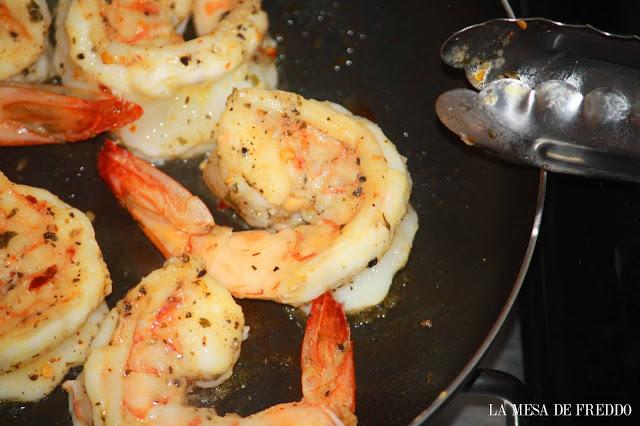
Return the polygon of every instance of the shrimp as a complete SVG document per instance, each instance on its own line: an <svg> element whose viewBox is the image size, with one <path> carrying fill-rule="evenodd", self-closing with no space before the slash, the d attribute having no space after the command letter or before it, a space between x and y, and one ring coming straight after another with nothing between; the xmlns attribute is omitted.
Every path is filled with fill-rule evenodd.
<svg viewBox="0 0 640 426"><path fill-rule="evenodd" d="M139 106L118 99L97 88L90 92L43 85L21 85L0 83L0 146L46 144L87 139L103 131L114 129L130 123L140 117L142 112ZM48 40L48 32L51 22L51 16L45 0L26 0L8 1L0 0L0 80L6 80L10 83L41 83L51 76L50 56L50 44Z"/></svg>
<svg viewBox="0 0 640 426"><path fill-rule="evenodd" d="M95 238L90 220L81 212L71 207L45 190L12 183L0 172L0 257L3 261L0 267L0 381L3 385L2 397L21 400L39 399L59 383L71 366L80 362L87 350L66 339L78 332L90 338L96 329L81 329L111 289L111 281ZM18 389L26 374L31 381L41 381L28 390ZM34 369L42 370L42 374L34 373Z"/></svg>
<svg viewBox="0 0 640 426"><path fill-rule="evenodd" d="M104 131L114 129L132 122L142 114L141 108L137 105L117 98L107 93L78 90L49 85L0 85L0 146L32 145L58 143L88 139Z"/></svg>
<svg viewBox="0 0 640 426"><path fill-rule="evenodd" d="M0 374L0 401L4 400L35 401L40 400L52 392L63 379L71 367L82 365L88 353L89 345L99 329L99 325L109 311L105 302L101 302L99 306L87 317L86 321L78 330L52 349L44 353L33 360L29 360L11 372Z"/></svg>
<svg viewBox="0 0 640 426"><path fill-rule="evenodd" d="M309 302L328 290L352 283L360 273L376 265L387 252L397 234L405 238L396 251L398 259L389 269L396 272L406 261L417 226L416 214L406 214L411 183L404 161L377 126L332 104L305 100L300 96L284 92L249 89L234 92L220 121L216 139L217 145L204 168L205 180L219 198L236 207L245 220L255 226L270 226L274 229L233 232L230 228L216 225L208 209L200 200L160 171L112 143L107 144L99 156L99 171L123 206L128 209L154 244L167 256L188 252L203 257L207 263L207 271L237 297L267 299L296 306ZM371 304L378 303L387 293L393 274L386 275L382 291L367 300ZM409 221L407 233L397 233L399 225L405 217ZM352 303L355 311L372 305Z"/></svg>
<svg viewBox="0 0 640 426"><path fill-rule="evenodd" d="M50 76L50 69L48 33L51 22L51 16L45 0L0 0L0 80L10 79L15 81L32 82L41 82Z"/></svg>
<svg viewBox="0 0 640 426"><path fill-rule="evenodd" d="M145 424L154 425L270 425L307 424L318 425L355 424L355 385L353 353L348 324L340 307L328 294L315 301L306 329L302 352L302 379L303 397L300 402L280 404L245 418L233 414L218 416L213 408L196 408L185 404L188 387L194 382L213 379L217 384L229 377L239 354L244 324L242 311L225 288L203 273L205 265L201 260L184 255L167 261L163 269L152 272L127 294L109 314L93 344L82 374L77 380L66 382L63 387L69 392L69 407L76 426Z"/></svg>
<svg viewBox="0 0 640 426"><path fill-rule="evenodd" d="M191 155L209 150L212 145L212 131L225 106L226 96L236 87L275 87L277 76L274 64L275 50L272 40L266 36L268 20L259 0L194 2L184 0L177 3L159 0L63 0L58 7L55 62L64 83L69 86L94 89L101 84L124 98L142 105L145 113L138 121L119 130L117 134L124 144L146 159L157 160ZM192 14L194 18L198 38L185 41L182 35L183 22Z"/></svg>

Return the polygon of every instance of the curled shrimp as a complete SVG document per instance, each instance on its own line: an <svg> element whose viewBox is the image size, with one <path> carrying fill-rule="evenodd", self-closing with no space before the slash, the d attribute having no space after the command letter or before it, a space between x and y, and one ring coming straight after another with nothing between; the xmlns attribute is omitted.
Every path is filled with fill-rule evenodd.
<svg viewBox="0 0 640 426"><path fill-rule="evenodd" d="M65 88L59 86L41 85L6 85L0 85L0 146L12 146L46 144L85 140L105 131L115 129L134 121L141 115L142 111L138 105L117 98L107 93Z"/></svg>
<svg viewBox="0 0 640 426"><path fill-rule="evenodd" d="M13 0L9 1L1 0L0 5L0 80L10 79L16 81L43 82L50 74L48 31L51 23L51 16L45 0Z"/></svg>
<svg viewBox="0 0 640 426"><path fill-rule="evenodd" d="M71 207L45 190L12 183L0 172L0 307L0 399L37 400L49 393L62 379L71 366L82 362L87 352L87 344L97 330L97 323L107 312L99 306L111 289L111 281L96 240L90 220L81 212ZM82 334L82 342L76 341L76 333Z"/></svg>
<svg viewBox="0 0 640 426"><path fill-rule="evenodd" d="M228 291L202 272L206 265L193 257L183 256L168 261L162 269L153 272L134 287L108 316L93 344L82 375L75 381L66 382L64 386L69 393L69 407L76 426L145 424L156 425L318 425L355 424L355 386L353 352L348 324L340 306L327 294L315 301L306 328L302 351L302 379L303 397L300 402L280 404L245 418L232 414L219 417L213 408L196 408L185 404L188 388L193 382L212 379L218 383L229 377L239 354L243 331L244 319L241 309L234 301Z"/></svg>
<svg viewBox="0 0 640 426"><path fill-rule="evenodd" d="M212 142L212 130L224 108L226 97L234 87L275 87L277 77L274 62L273 41L266 36L267 18L259 0L225 1L203 0L171 2L160 0L62 0L59 5L56 30L56 65L64 83L72 87L93 88L103 85L124 98L140 104L146 112L137 122L118 131L118 137L131 149L145 158L156 160L190 155L210 149ZM185 41L182 35L183 24L189 16L194 16L197 38Z"/></svg>
<svg viewBox="0 0 640 426"><path fill-rule="evenodd" d="M74 90L46 85L24 85L0 83L0 146L44 144L87 139L106 130L113 130L135 121L143 113L139 106L119 99L98 89L91 91ZM48 33L51 22L51 17L45 0L17 0L12 2L0 1L0 79L15 83L41 83L51 75Z"/></svg>
<svg viewBox="0 0 640 426"><path fill-rule="evenodd" d="M273 229L232 232L231 228L216 225L209 211L202 201L157 169L112 143L107 144L99 156L99 171L123 206L128 209L154 244L167 256L188 252L205 258L207 271L237 297L267 299L294 305L307 303L325 292L357 281L365 288L373 280L356 278L381 262L391 274L379 275L383 282L374 296L349 304L351 310L360 310L380 302L387 292L393 275L406 261L417 226L416 214L407 206L411 184L404 160L377 126L332 104L307 100L292 93L247 89L234 92L220 121L216 139L217 146L204 167L205 180L219 198L234 206L247 222L255 226L269 226ZM341 291L342 296L362 296L358 291ZM402 238L393 251L388 251L397 237ZM389 254L395 261L380 262Z"/></svg>

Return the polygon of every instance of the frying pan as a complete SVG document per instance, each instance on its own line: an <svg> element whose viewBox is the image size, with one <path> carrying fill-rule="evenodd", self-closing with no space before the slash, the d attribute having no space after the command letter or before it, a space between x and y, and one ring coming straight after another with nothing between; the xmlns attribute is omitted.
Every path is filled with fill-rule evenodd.
<svg viewBox="0 0 640 426"><path fill-rule="evenodd" d="M430 417L467 378L495 336L519 291L537 233L544 183L538 170L504 164L466 148L436 120L433 104L437 96L445 90L465 84L463 76L447 69L440 61L439 46L454 31L474 23L504 15L499 2L467 2L459 0L405 1L401 2L266 0L264 5L270 17L272 35L279 40L281 88L298 92L307 97L336 101L377 122L406 158L413 180L412 203L418 212L420 225L409 262L396 277L390 294L381 306L350 318L355 348L357 391L357 414L361 424L418 424ZM96 155L102 143L99 139L73 145L0 149L0 169L14 181L45 188L81 210L94 212L96 234L114 282L113 292L107 300L112 307L141 277L162 265L163 259L101 181L96 170ZM215 390L196 391L190 398L193 404L215 406L219 413L234 411L246 415L278 403L297 400L301 397L299 358L304 321L299 311L269 302L240 300L251 330L231 380ZM49 398L34 404L0 404L0 424L70 425L66 394L58 388ZM215 211L215 202L201 180L197 165L200 159L169 162L162 168L206 201ZM242 226L232 213L215 212L217 222Z"/></svg>

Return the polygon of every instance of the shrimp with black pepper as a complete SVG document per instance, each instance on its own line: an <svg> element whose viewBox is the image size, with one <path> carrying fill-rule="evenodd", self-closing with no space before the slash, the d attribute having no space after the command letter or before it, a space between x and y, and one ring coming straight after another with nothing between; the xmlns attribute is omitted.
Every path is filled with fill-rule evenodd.
<svg viewBox="0 0 640 426"><path fill-rule="evenodd" d="M46 190L12 183L0 172L0 400L14 400L31 401L40 399L53 390L72 366L81 364L86 356L89 343L97 331L99 321L108 313L103 298L111 292L111 281L96 240L91 222L82 212L71 207Z"/></svg>
<svg viewBox="0 0 640 426"><path fill-rule="evenodd" d="M136 122L117 131L118 136L128 147L147 159L157 160L190 155L210 149L213 143L212 132L225 105L225 99L234 87L275 87L277 77L274 61L275 50L273 41L267 36L268 20L259 0L210 1L122 0L61 0L57 18L55 63L64 85L94 89L102 85L117 95L143 106L144 114ZM192 15L195 23L196 38L187 41L183 36L184 24Z"/></svg>
<svg viewBox="0 0 640 426"><path fill-rule="evenodd" d="M333 104L305 99L292 93L254 89L236 90L230 97L216 133L216 146L204 168L204 179L222 201L234 207L251 226L270 228L234 232L232 228L216 225L206 205L167 175L113 143L107 143L99 156L99 171L123 206L128 209L147 235L166 256L191 253L206 259L208 272L237 297L264 299L295 305L307 303L327 291L346 286L339 295L351 310L360 310L380 302L385 297L393 275L406 261L417 226L416 215L408 204L411 183L404 159L376 125ZM358 280L359 275L379 266L391 272ZM358 290L378 289L373 297L365 297Z"/></svg>
<svg viewBox="0 0 640 426"><path fill-rule="evenodd" d="M327 293L315 301L307 325L302 348L302 399L297 402L279 404L244 418L234 414L218 415L214 408L194 407L186 403L188 389L194 384L213 386L229 378L240 353L245 316L228 291L204 272L206 267L201 260L183 255L169 260L162 269L152 272L127 294L109 314L93 344L82 374L77 380L66 382L63 387L69 392L69 405L75 426L130 425L274 425L355 425L355 382L353 352L348 323L340 306Z"/></svg>

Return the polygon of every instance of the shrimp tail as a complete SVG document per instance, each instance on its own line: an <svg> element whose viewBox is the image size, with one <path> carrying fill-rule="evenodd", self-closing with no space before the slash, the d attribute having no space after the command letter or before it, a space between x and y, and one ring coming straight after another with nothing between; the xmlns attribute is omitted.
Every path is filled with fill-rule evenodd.
<svg viewBox="0 0 640 426"><path fill-rule="evenodd" d="M95 92L42 85L27 86L19 85L0 85L0 146L20 146L72 142L88 139L102 132L122 127L138 119L142 114L142 108L134 103L123 100L105 92Z"/></svg>
<svg viewBox="0 0 640 426"><path fill-rule="evenodd" d="M105 144L98 156L98 168L100 175L110 188L123 207L128 210L154 245L167 257L191 252L191 239L200 235L207 235L216 224L206 205L197 197L191 194L187 189L155 167L109 140Z"/></svg>
<svg viewBox="0 0 640 426"><path fill-rule="evenodd" d="M350 338L350 329L342 307L332 296L330 291L314 300L306 327L302 349L302 379L303 401L310 403L320 405L329 409L346 425L355 424L355 374L352 342Z"/></svg>

